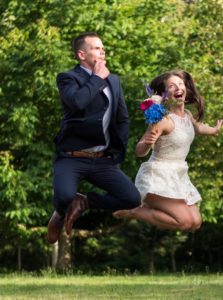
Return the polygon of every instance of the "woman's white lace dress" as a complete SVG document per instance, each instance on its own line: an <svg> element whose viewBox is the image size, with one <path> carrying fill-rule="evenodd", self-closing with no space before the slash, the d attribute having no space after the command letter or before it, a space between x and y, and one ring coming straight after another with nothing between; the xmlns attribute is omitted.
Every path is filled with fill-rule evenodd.
<svg viewBox="0 0 223 300"><path fill-rule="evenodd" d="M160 137L155 144L151 155L148 161L143 163L140 167L136 177L135 183L141 195L142 201L148 193L151 193L170 198L181 199L189 205L195 204L201 200L201 196L190 180L188 174L188 165L185 160L188 154L190 147L195 135L194 128L190 116L186 113L183 118L172 113L168 115L173 121L175 125L173 131L169 134L160 136Z"/></svg>

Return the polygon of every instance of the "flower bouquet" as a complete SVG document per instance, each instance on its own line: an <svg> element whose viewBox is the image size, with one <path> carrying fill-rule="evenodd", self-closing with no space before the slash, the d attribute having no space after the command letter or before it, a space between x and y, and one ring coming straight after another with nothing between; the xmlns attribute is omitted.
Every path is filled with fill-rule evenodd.
<svg viewBox="0 0 223 300"><path fill-rule="evenodd" d="M156 95L152 94L155 92L148 86L150 85L146 85L146 89L147 93L149 96L150 97L144 100L144 101L140 103L140 109L144 112L145 120L146 124L150 124L152 125L157 123L160 121L169 113L164 106L164 103L167 99L167 93L165 92L163 96Z"/></svg>

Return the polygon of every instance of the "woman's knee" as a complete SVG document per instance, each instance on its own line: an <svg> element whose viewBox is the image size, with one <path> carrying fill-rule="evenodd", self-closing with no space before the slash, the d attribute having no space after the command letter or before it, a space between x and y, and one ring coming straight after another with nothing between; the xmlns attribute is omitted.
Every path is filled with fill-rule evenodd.
<svg viewBox="0 0 223 300"><path fill-rule="evenodd" d="M190 231L194 224L193 218L192 220L189 216L186 216L182 217L182 218L178 220L179 229L183 231Z"/></svg>
<svg viewBox="0 0 223 300"><path fill-rule="evenodd" d="M202 222L201 218L196 218L196 220L192 218L185 218L183 219L179 221L178 220L179 225L179 229L183 231L195 231L199 229L202 223Z"/></svg>
<svg viewBox="0 0 223 300"><path fill-rule="evenodd" d="M202 222L202 218L198 207L196 206L192 206L190 207L190 211L193 221L193 225L192 223L191 231L195 231L199 229L201 226Z"/></svg>
<svg viewBox="0 0 223 300"><path fill-rule="evenodd" d="M197 216L196 219L193 220L193 224L191 230L191 231L195 231L199 229L200 228L202 223L202 219L201 216Z"/></svg>

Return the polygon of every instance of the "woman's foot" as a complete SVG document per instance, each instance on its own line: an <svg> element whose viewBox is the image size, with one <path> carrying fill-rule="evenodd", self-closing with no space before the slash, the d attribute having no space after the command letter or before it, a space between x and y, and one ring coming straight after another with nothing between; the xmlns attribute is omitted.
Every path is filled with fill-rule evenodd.
<svg viewBox="0 0 223 300"><path fill-rule="evenodd" d="M130 219L134 218L134 209L129 209L131 210L119 210L114 212L113 215L114 217L119 218L126 218Z"/></svg>
<svg viewBox="0 0 223 300"><path fill-rule="evenodd" d="M149 205L144 203L144 204L135 208L127 210L119 210L114 212L113 215L114 217L119 218L123 218L132 219L136 218L138 214L140 214L145 211L144 210L146 207L146 210L150 209L150 206Z"/></svg>

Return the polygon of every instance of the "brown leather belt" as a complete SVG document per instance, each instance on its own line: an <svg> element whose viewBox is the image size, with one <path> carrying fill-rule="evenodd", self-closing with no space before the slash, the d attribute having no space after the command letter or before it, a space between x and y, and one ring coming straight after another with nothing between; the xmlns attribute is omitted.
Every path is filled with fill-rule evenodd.
<svg viewBox="0 0 223 300"><path fill-rule="evenodd" d="M79 151L66 151L65 153L73 157L77 157L92 158L99 158L105 156L105 153L103 151L95 152Z"/></svg>

